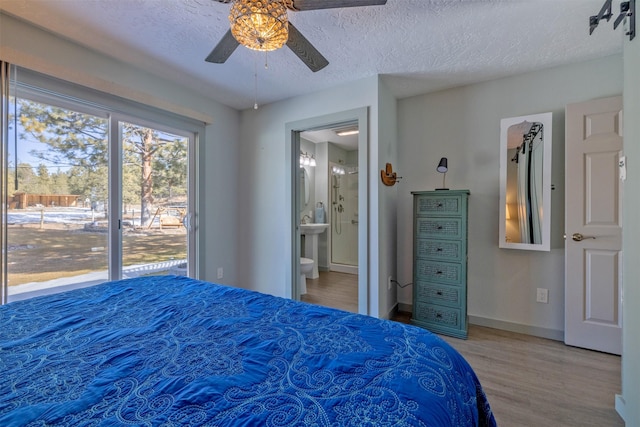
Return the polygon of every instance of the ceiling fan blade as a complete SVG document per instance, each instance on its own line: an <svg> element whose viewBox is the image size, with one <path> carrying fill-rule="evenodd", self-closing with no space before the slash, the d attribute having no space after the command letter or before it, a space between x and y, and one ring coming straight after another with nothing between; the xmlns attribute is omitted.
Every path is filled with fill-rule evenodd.
<svg viewBox="0 0 640 427"><path fill-rule="evenodd" d="M215 63L224 63L235 50L239 44L232 34L230 29L227 32L210 53L204 61Z"/></svg>
<svg viewBox="0 0 640 427"><path fill-rule="evenodd" d="M313 72L317 72L327 66L329 63L315 47L289 22L288 26L289 28L289 35L287 45Z"/></svg>
<svg viewBox="0 0 640 427"><path fill-rule="evenodd" d="M388 0L291 0L289 1L285 1L285 4L291 3L293 6L288 8L296 11L315 10L322 9L341 8L378 5L385 5Z"/></svg>

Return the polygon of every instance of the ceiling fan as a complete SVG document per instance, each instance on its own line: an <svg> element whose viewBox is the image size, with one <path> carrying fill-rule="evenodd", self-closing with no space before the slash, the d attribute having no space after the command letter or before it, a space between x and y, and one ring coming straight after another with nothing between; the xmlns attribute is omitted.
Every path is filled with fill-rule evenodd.
<svg viewBox="0 0 640 427"><path fill-rule="evenodd" d="M314 72L318 71L327 66L328 62L318 50L305 38L295 26L288 21L287 10L300 11L379 5L385 5L388 0L214 0L223 3L232 3L229 19L231 27L215 47L205 60L214 63L224 63L240 44L254 50L267 51L278 49L285 44Z"/></svg>

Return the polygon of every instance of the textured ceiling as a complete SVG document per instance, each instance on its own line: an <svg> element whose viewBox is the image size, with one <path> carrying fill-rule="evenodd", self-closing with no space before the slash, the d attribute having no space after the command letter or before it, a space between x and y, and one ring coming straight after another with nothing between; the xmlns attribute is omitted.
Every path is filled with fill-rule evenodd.
<svg viewBox="0 0 640 427"><path fill-rule="evenodd" d="M98 51L194 89L234 108L252 108L255 96L254 73L258 74L257 103L264 104L380 74L397 97L401 98L440 89L609 55L622 51L623 29L613 30L612 23L602 22L592 36L588 35L588 18L600 10L604 0L388 0L387 5L288 13L290 20L329 61L329 66L314 74L286 47L267 55L268 69L264 69L265 55L240 46L225 64L209 64L203 60L227 30L229 5L209 0L0 0L0 9ZM614 0L614 11L619 10L618 2Z"/></svg>

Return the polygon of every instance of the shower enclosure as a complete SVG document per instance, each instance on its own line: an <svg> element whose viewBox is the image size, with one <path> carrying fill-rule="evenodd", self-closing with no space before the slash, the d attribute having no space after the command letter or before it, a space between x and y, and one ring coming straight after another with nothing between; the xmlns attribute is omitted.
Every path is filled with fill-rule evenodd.
<svg viewBox="0 0 640 427"><path fill-rule="evenodd" d="M358 274L358 166L330 163L330 169L331 179L330 183L331 191L331 205L330 209L331 221L331 255L330 270Z"/></svg>

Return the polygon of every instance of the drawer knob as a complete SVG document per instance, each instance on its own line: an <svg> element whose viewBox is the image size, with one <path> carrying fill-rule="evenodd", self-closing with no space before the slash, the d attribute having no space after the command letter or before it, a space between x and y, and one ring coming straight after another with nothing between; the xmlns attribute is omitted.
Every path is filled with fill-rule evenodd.
<svg viewBox="0 0 640 427"><path fill-rule="evenodd" d="M440 275L444 273L441 271L436 271L436 274Z"/></svg>
<svg viewBox="0 0 640 427"><path fill-rule="evenodd" d="M441 252L444 250L441 248L437 248L436 250L437 252Z"/></svg>
<svg viewBox="0 0 640 427"><path fill-rule="evenodd" d="M440 319L442 318L442 314L441 313L437 313L436 316L436 318Z"/></svg>
<svg viewBox="0 0 640 427"><path fill-rule="evenodd" d="M441 291L437 291L437 295L440 296L444 295L443 294L443 292Z"/></svg>
<svg viewBox="0 0 640 427"><path fill-rule="evenodd" d="M443 228L440 224L438 227L437 225L437 229L440 230Z"/></svg>
<svg viewBox="0 0 640 427"><path fill-rule="evenodd" d="M439 203L438 202L437 207L443 207L443 203Z"/></svg>

